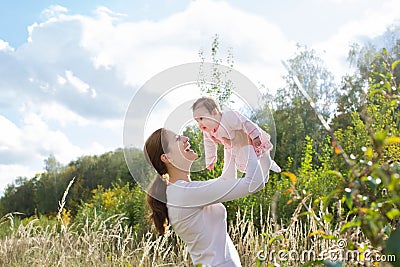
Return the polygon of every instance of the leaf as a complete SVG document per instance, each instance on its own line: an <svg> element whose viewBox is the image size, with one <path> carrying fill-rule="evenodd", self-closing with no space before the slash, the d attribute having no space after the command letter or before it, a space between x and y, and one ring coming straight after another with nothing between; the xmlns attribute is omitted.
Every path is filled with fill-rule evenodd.
<svg viewBox="0 0 400 267"><path fill-rule="evenodd" d="M386 214L389 219L393 220L395 218L400 216L400 211L397 209L394 208L392 209L388 212Z"/></svg>
<svg viewBox="0 0 400 267"><path fill-rule="evenodd" d="M269 244L272 245L272 243L276 241L277 240L281 240L285 238L281 235L274 237L269 240Z"/></svg>
<svg viewBox="0 0 400 267"><path fill-rule="evenodd" d="M289 194L293 194L294 192L293 188L290 188L286 190L282 193L285 195Z"/></svg>
<svg viewBox="0 0 400 267"><path fill-rule="evenodd" d="M330 175L334 175L341 179L343 179L343 176L339 171L329 170L325 172Z"/></svg>
<svg viewBox="0 0 400 267"><path fill-rule="evenodd" d="M343 233L346 229L354 227L358 227L362 224L361 223L360 221L356 219L356 220L348 222L342 226L340 232Z"/></svg>
<svg viewBox="0 0 400 267"><path fill-rule="evenodd" d="M294 186L296 184L297 178L295 174L287 172L282 172L282 174L288 177L289 177L290 180L292 185Z"/></svg>
<svg viewBox="0 0 400 267"><path fill-rule="evenodd" d="M386 139L387 133L383 131L378 131L375 135L374 137L375 141L376 142L378 146L382 146L385 142L387 138Z"/></svg>
<svg viewBox="0 0 400 267"><path fill-rule="evenodd" d="M367 213L368 211L368 209L366 208L360 208L360 211L363 213Z"/></svg>
<svg viewBox="0 0 400 267"><path fill-rule="evenodd" d="M396 136L391 136L393 137L389 137L384 140L384 143L385 145L400 144L400 137Z"/></svg>
<svg viewBox="0 0 400 267"><path fill-rule="evenodd" d="M372 158L374 150L373 152L373 149L370 147L369 146L365 152L366 157L368 158Z"/></svg>
<svg viewBox="0 0 400 267"><path fill-rule="evenodd" d="M326 214L323 216L324 221L328 223L330 223L332 221L333 217L334 216L330 213Z"/></svg>
<svg viewBox="0 0 400 267"><path fill-rule="evenodd" d="M345 198L345 202L348 208L351 209L353 208L353 199L351 193L352 195L352 191L348 192L346 191L344 196Z"/></svg>
<svg viewBox="0 0 400 267"><path fill-rule="evenodd" d="M309 234L308 236L311 237L315 235L322 235L326 233L322 230L318 230L316 231L315 231Z"/></svg>
<svg viewBox="0 0 400 267"><path fill-rule="evenodd" d="M324 239L333 240L337 240L338 238L336 236L332 235L322 235L323 240Z"/></svg>
<svg viewBox="0 0 400 267"><path fill-rule="evenodd" d="M323 197L323 210L325 210L329 204L330 199L337 194L341 192L340 189L336 189L332 191L325 197ZM327 173L333 174L339 176L337 177L341 177L343 181L343 178L340 173L341 172L333 171L328 171Z"/></svg>
<svg viewBox="0 0 400 267"><path fill-rule="evenodd" d="M400 62L400 60L397 60L393 62L391 66L392 70L393 71L394 71L396 67Z"/></svg>
<svg viewBox="0 0 400 267"><path fill-rule="evenodd" d="M341 148L340 148L335 140L332 140L332 145L334 148L334 153L337 154L341 154L342 152Z"/></svg>
<svg viewBox="0 0 400 267"><path fill-rule="evenodd" d="M304 216L309 215L313 216L314 214L315 213L310 211L306 211L301 213L300 212L299 216Z"/></svg>

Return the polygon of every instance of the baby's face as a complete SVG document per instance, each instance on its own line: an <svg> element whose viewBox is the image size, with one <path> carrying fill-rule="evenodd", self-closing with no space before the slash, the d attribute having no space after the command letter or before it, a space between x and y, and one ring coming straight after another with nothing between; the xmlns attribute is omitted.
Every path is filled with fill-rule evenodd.
<svg viewBox="0 0 400 267"><path fill-rule="evenodd" d="M198 126L202 131L211 132L215 131L218 128L219 124L218 116L218 112L215 108L211 113L203 106L199 107L193 111L193 116L194 118L198 124Z"/></svg>

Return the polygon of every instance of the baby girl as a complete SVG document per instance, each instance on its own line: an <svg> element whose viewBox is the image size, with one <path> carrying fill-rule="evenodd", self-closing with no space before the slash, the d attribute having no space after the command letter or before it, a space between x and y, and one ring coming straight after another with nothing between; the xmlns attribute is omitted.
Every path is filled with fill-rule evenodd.
<svg viewBox="0 0 400 267"><path fill-rule="evenodd" d="M261 155L265 153L269 153L273 146L270 141L270 135L253 122L238 112L233 110L221 111L219 104L212 97L201 97L195 101L192 107L193 115L203 133L204 141L206 167L210 170L214 168L214 164L217 160L217 145L221 143L224 147L224 170L232 159L239 171L244 172L247 161L247 155L238 154L239 148L232 146L231 141L235 136L234 135L236 130L243 130L248 136L250 144L253 146L258 157L262 159ZM281 169L274 160L269 168L275 172L281 172ZM261 160L261 166L266 166Z"/></svg>

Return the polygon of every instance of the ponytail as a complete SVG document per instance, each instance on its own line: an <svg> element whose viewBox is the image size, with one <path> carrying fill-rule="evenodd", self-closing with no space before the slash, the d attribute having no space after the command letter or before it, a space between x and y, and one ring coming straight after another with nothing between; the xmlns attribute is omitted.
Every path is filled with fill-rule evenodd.
<svg viewBox="0 0 400 267"><path fill-rule="evenodd" d="M168 152L168 146L167 139L162 137L167 133L167 129L160 128L153 133L147 140L145 144L144 153L147 160L154 168L158 173L148 189L146 199L151 211L150 218L153 222L156 228L157 232L161 235L165 234L167 226L169 221L168 214L166 194L166 189L168 182L167 167L164 162L161 161L161 155Z"/></svg>
<svg viewBox="0 0 400 267"><path fill-rule="evenodd" d="M167 226L169 221L168 214L168 210L166 204L167 199L166 198L166 187L167 187L166 183L162 180L161 176L157 174L148 191L146 199L148 204L151 208L152 212L149 217L153 222L158 233L161 235L165 234ZM156 198L152 196L158 196Z"/></svg>

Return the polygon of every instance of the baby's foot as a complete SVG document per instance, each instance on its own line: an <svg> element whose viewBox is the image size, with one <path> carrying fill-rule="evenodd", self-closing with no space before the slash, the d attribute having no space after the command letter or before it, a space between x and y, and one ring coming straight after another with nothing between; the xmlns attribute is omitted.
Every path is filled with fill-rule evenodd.
<svg viewBox="0 0 400 267"><path fill-rule="evenodd" d="M271 163L270 170L271 170L277 173L280 173L281 171L281 169L273 159Z"/></svg>

